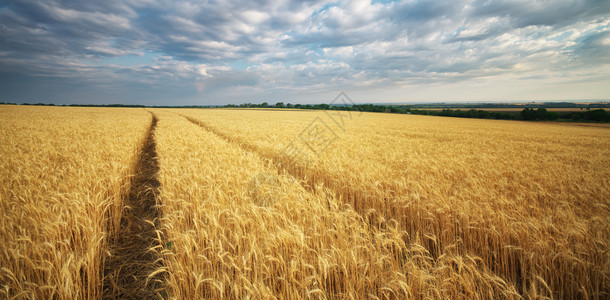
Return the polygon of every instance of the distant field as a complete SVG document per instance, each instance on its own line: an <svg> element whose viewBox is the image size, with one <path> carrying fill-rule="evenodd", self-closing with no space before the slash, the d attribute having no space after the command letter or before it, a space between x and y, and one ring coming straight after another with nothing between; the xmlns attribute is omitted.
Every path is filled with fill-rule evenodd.
<svg viewBox="0 0 610 300"><path fill-rule="evenodd" d="M0 298L79 298L240 299L245 298L318 299L498 299L581 298L604 299L610 297L610 128L573 123L508 121L395 114L309 110L87 108L0 106L0 211Z"/></svg>
<svg viewBox="0 0 610 300"><path fill-rule="evenodd" d="M471 109L488 111L495 112L521 112L525 107L523 108L450 108L448 109L457 110L457 109L464 110L469 110ZM574 108L547 108L546 107L547 111L562 112L582 112L586 111L586 109ZM421 108L422 110L439 111L440 111L448 108Z"/></svg>

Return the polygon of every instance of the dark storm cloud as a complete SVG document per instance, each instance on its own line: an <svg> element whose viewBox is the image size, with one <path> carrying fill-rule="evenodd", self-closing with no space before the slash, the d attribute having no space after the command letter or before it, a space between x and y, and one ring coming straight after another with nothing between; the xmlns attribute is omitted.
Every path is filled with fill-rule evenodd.
<svg viewBox="0 0 610 300"><path fill-rule="evenodd" d="M212 96L222 103L224 93L236 98L263 91L278 91L293 94L310 89L331 90L347 87L395 87L398 91L404 82L421 84L467 82L471 80L501 80L506 77L538 78L549 81L557 72L606 81L607 66L610 62L610 1L465 1L295 1L187 1L147 0L109 1L8 1L0 7L0 101L11 100L21 101L52 95L59 101L80 101L83 91L127 102L131 99L181 99L191 101Z"/></svg>

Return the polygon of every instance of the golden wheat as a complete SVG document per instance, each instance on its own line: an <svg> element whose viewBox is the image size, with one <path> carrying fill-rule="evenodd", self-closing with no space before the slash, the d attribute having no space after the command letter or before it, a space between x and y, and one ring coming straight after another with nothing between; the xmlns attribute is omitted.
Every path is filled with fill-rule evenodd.
<svg viewBox="0 0 610 300"><path fill-rule="evenodd" d="M405 233L390 224L382 231L370 226L352 209L336 199L332 192L320 188L313 194L304 189L294 177L287 173L280 172L271 164L257 154L230 143L170 112L154 111L159 117L159 124L155 134L159 154L162 210L163 216L164 269L158 271L167 273L167 288L169 297L177 299L224 298L402 298L424 299L429 298L516 297L516 291L483 267L481 261L456 255L433 259L425 248L416 243L406 243Z"/></svg>
<svg viewBox="0 0 610 300"><path fill-rule="evenodd" d="M382 227L379 218L394 219L409 235L410 241L421 243L434 258L457 255L475 258L513 286L523 296L534 298L544 296L563 298L585 297L602 298L609 296L610 256L607 250L610 237L610 183L610 133L607 129L558 124L446 118L350 112L233 110L177 110L183 115L230 140L269 158L280 168L306 181L309 186L322 185L334 191L373 225ZM334 139L326 150L315 153L299 138L308 132L311 122L324 122ZM286 154L286 148L292 141L305 153L295 158Z"/></svg>
<svg viewBox="0 0 610 300"><path fill-rule="evenodd" d="M576 125L344 112L249 110L137 109L0 106L0 298L112 298L143 295L174 299L231 298L431 299L609 298L610 294L610 206L610 132L608 128ZM130 281L139 285L129 290ZM140 242L128 243L135 236Z"/></svg>
<svg viewBox="0 0 610 300"><path fill-rule="evenodd" d="M0 298L63 299L101 298L102 294L103 268L108 249L107 238L111 230L116 230L122 207L122 196L128 188L129 176L133 170L133 162L150 121L150 114L142 110L122 109L66 108L0 106L0 214Z"/></svg>

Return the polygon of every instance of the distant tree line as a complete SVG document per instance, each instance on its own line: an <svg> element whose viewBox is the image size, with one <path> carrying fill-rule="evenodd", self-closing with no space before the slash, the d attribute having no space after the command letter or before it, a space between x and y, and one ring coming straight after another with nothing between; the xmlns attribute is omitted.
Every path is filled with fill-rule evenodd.
<svg viewBox="0 0 610 300"><path fill-rule="evenodd" d="M610 122L610 113L603 109L597 109L591 110L591 107L585 106L579 108L587 110L579 112L557 112L549 111L543 107L533 108L529 107L525 108L520 112L515 112L489 111L481 109L470 109L466 110L445 108L441 110L434 110L414 108L406 105L392 105L360 104L347 106L343 105L313 104L294 104L277 102L274 106L264 102L260 104L245 103L240 105L226 105L223 107L236 108L286 108L303 109L326 110L343 110L352 111L377 112L440 116L466 118L493 119L516 120L539 121L573 121ZM486 107L489 108L499 108L497 107Z"/></svg>
<svg viewBox="0 0 610 300"><path fill-rule="evenodd" d="M561 117L577 122L583 121L606 122L610 122L610 112L603 109L597 109L593 110L589 110L584 112L573 112L561 115Z"/></svg>
<svg viewBox="0 0 610 300"><path fill-rule="evenodd" d="M428 103L426 104L420 104L406 105L415 108L423 109L428 108L441 108L460 109L464 108L483 109L488 109L492 108L496 109L509 108L523 108L524 104L506 103ZM608 102L586 103L562 102L546 102L540 103L532 102L525 105L530 108L576 108L583 109L604 108L608 108Z"/></svg>
<svg viewBox="0 0 610 300"><path fill-rule="evenodd" d="M515 112L490 111L473 109L465 110L456 109L430 110L424 110L398 107L394 106L384 106L368 105L364 106L360 105L354 105L358 110L365 111L380 112L401 113L452 117L490 119L519 120L534 121L573 121L580 122L584 121L595 122L610 122L610 112L603 109L586 110L579 112L557 112L549 111L545 108L524 108L520 113Z"/></svg>
<svg viewBox="0 0 610 300"><path fill-rule="evenodd" d="M231 104L220 106L156 106L113 104L93 105L81 104L63 105L66 106L89 107L142 107L165 108L210 108L214 107L235 108L281 108L298 109L321 110L340 110L353 111L424 115L466 118L493 119L537 121L610 122L610 113L602 108L592 109L606 104L572 104L567 108L580 108L581 111L573 112L555 112L549 111L544 107L526 107L521 112L503 111L492 111L471 108L466 110L445 108L441 110L435 110L425 109L421 107L423 105L390 105L368 104L340 105L318 104L295 104L280 102L270 105L267 101L260 104L244 103L239 105ZM485 104L485 108L503 108L503 106L511 106L506 108L523 107L512 104ZM565 103L545 103L540 105L558 107L567 107ZM54 104L34 103L35 104L24 103L21 105L43 105L54 106ZM449 105L453 108L462 106L462 104L444 104ZM10 103L0 102L0 104L16 104Z"/></svg>
<svg viewBox="0 0 610 300"><path fill-rule="evenodd" d="M589 109L583 112L569 112L561 113L548 111L544 108L538 108L536 111L532 108L525 108L520 114L522 120L557 120L561 119L573 121L582 121L605 122L610 122L610 112L608 112L603 109L597 109L591 110Z"/></svg>

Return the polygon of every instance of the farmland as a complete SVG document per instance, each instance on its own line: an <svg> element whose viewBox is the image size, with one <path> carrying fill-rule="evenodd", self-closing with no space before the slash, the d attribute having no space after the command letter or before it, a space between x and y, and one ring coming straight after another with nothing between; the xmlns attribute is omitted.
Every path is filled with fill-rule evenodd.
<svg viewBox="0 0 610 300"><path fill-rule="evenodd" d="M67 298L92 298L153 297L174 299L221 298L369 298L456 299L605 298L610 297L610 132L609 128L560 124L333 111L234 109L166 109L33 107L1 106L0 218L0 297Z"/></svg>
<svg viewBox="0 0 610 300"><path fill-rule="evenodd" d="M0 221L0 298L30 298L51 299L100 298L102 294L103 269L110 250L111 237L119 231L122 201L130 186L129 176L134 172L134 162L151 121L150 114L143 110L118 109L114 110L2 106L0 110L0 183L0 210L2 214Z"/></svg>
<svg viewBox="0 0 610 300"><path fill-rule="evenodd" d="M524 109L522 108L459 108L463 110L476 109L480 109L492 112L520 112ZM549 108L545 108L546 110L556 112L576 112L583 111L583 109L577 108L567 108L561 107L559 108L551 107ZM439 111L443 109L444 108L425 108L428 110L435 111Z"/></svg>

